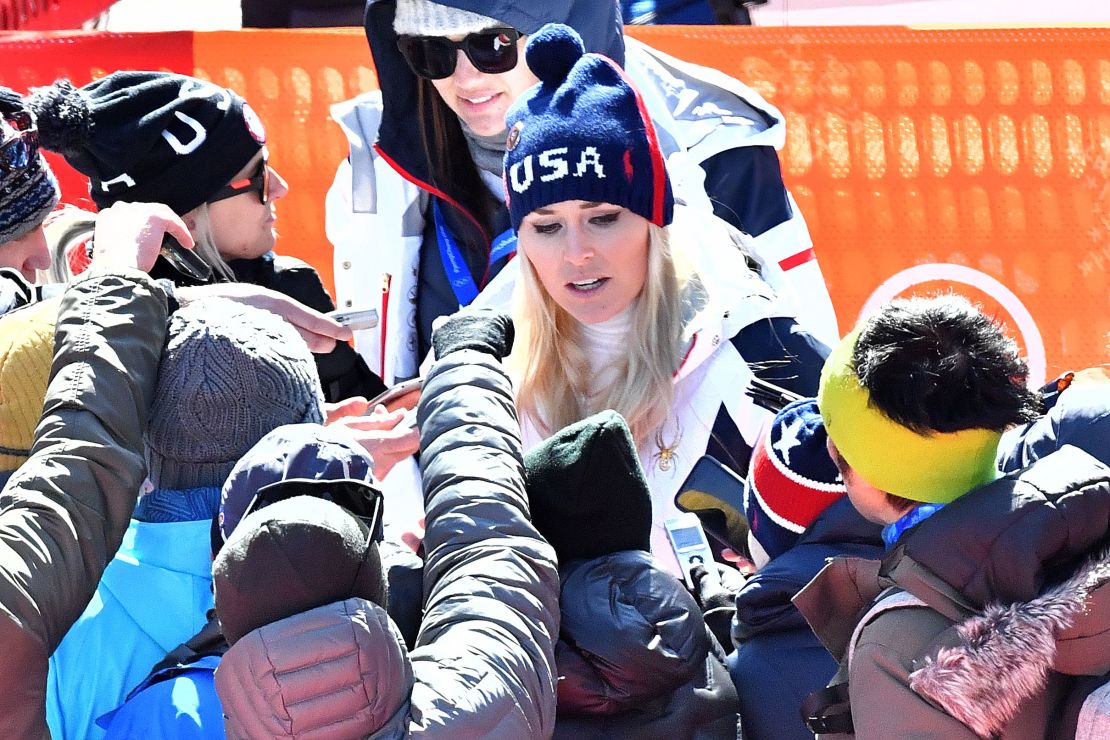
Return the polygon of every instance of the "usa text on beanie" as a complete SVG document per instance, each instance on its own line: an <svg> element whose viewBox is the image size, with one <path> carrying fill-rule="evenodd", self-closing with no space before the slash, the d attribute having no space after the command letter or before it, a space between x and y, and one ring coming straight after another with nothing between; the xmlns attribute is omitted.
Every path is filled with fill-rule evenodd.
<svg viewBox="0 0 1110 740"><path fill-rule="evenodd" d="M615 62L597 54L585 54L582 40L575 31L564 25L548 24L529 40L526 52L527 64L541 81L513 104L506 117L509 128L504 167L512 226L517 230L524 216L537 209L570 199L621 205L661 227L672 220L674 199L656 133L641 97Z"/></svg>

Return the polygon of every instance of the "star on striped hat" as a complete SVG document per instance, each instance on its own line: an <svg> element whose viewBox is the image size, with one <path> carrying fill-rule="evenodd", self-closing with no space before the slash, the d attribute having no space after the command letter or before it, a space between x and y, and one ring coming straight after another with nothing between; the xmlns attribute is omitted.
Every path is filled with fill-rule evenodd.
<svg viewBox="0 0 1110 740"><path fill-rule="evenodd" d="M802 399L782 408L758 442L752 456L743 504L752 535L772 559L789 549L822 512L846 494L844 483L827 451L827 434L815 399Z"/></svg>

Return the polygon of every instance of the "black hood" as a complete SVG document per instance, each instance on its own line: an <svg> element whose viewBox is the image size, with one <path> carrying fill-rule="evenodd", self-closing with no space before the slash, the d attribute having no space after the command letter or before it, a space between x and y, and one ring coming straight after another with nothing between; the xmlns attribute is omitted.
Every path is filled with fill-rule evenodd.
<svg viewBox="0 0 1110 740"><path fill-rule="evenodd" d="M428 183L429 165L422 151L417 103L417 79L398 52L393 25L396 0L368 0L364 24L384 103L382 121L379 131L378 148L395 166L422 183ZM624 65L624 43L619 1L613 0L437 0L440 4L484 15L505 23L525 34L533 34L548 22L566 23L582 36L588 51L601 53Z"/></svg>
<svg viewBox="0 0 1110 740"><path fill-rule="evenodd" d="M1067 445L1030 466L962 496L907 532L884 559L884 568L888 573L902 557L908 557L961 594L975 611L994 601L1008 604L1033 600L1044 588L1069 576L1080 560L1110 541L1110 468L1077 447Z"/></svg>
<svg viewBox="0 0 1110 740"><path fill-rule="evenodd" d="M807 627L805 620L790 600L824 567L829 557L850 556L872 559L881 557L883 550L880 527L863 519L846 496L827 508L805 531L794 546L769 562L746 582L736 597L736 614L732 629L734 639L745 640L760 634Z"/></svg>

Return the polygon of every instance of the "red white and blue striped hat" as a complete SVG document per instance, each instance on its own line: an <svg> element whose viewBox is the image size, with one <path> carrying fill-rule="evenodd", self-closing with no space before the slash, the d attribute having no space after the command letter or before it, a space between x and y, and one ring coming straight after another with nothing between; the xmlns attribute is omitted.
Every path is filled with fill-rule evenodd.
<svg viewBox="0 0 1110 740"><path fill-rule="evenodd" d="M783 407L758 442L752 455L743 504L752 534L772 559L789 549L822 512L846 494L845 485L827 450L827 433L815 399L802 399Z"/></svg>

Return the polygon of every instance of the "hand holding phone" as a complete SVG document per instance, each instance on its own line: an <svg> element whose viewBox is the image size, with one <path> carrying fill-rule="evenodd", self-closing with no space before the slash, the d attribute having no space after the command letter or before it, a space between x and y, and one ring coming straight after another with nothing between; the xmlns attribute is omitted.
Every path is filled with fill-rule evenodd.
<svg viewBox="0 0 1110 740"><path fill-rule="evenodd" d="M719 576L712 552L697 515L691 512L686 512L665 522L666 531L688 587L693 590L698 586L691 571L697 566L702 565L707 572L704 578L719 580Z"/></svg>
<svg viewBox="0 0 1110 740"><path fill-rule="evenodd" d="M207 282L211 279L213 272L212 267L192 250L186 249L172 234L166 233L163 238L160 251L160 255L164 258L176 269L184 275L193 280L200 282Z"/></svg>
<svg viewBox="0 0 1110 740"><path fill-rule="evenodd" d="M384 391L373 398L369 400L367 413L371 413L378 405L384 405L389 408L398 401L402 400L406 396L415 392L418 394L422 387L423 381L423 377L417 377L394 385ZM405 408L416 407L414 403Z"/></svg>
<svg viewBox="0 0 1110 740"><path fill-rule="evenodd" d="M368 330L378 326L379 318L376 309L370 308L371 309L349 310L337 310L325 314L338 323L347 327L354 331Z"/></svg>
<svg viewBox="0 0 1110 740"><path fill-rule="evenodd" d="M166 238L172 234L186 243L192 243L192 236L179 216L164 204L118 202L96 213L91 257L93 265L102 268L136 268L146 272L151 269L162 251ZM176 241L181 253L192 254Z"/></svg>
<svg viewBox="0 0 1110 740"><path fill-rule="evenodd" d="M747 549L748 522L744 514L745 481L732 470L711 456L704 454L694 465L675 498L675 504L682 511L697 513L710 536L722 546L744 554Z"/></svg>

